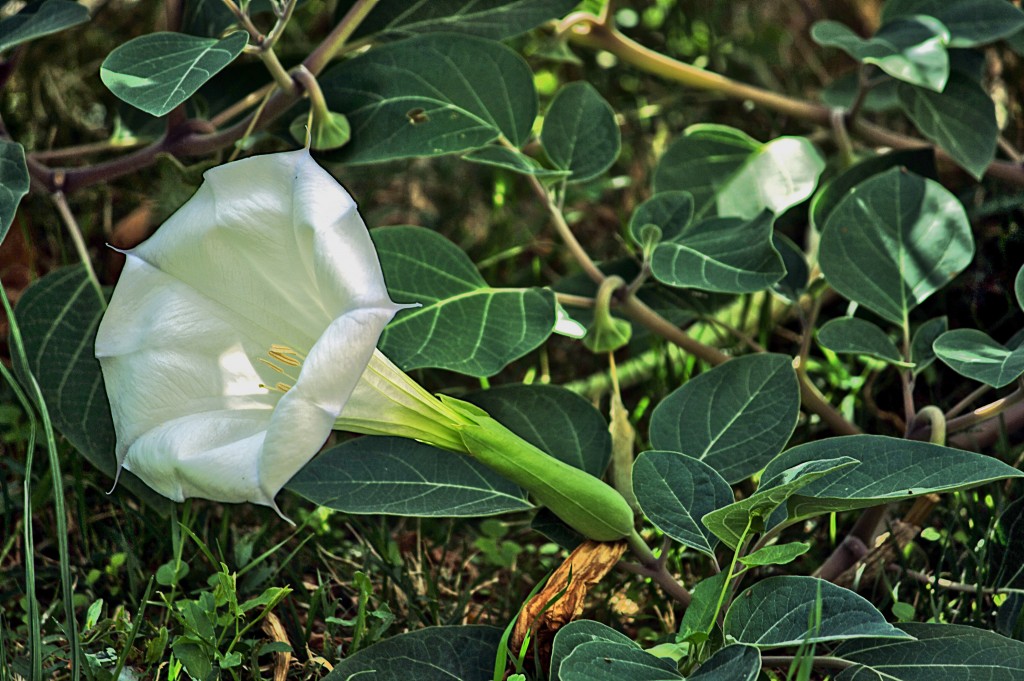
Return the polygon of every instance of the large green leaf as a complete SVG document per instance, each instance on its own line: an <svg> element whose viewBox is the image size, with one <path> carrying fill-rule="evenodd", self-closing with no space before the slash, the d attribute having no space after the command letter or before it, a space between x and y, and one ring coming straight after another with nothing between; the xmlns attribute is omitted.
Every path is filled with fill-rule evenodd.
<svg viewBox="0 0 1024 681"><path fill-rule="evenodd" d="M895 324L903 324L910 311L944 285L971 262L975 249L969 222L962 204L939 183L893 168L859 184L846 195L829 215L820 242L819 262L826 279L842 295L864 305Z"/></svg>
<svg viewBox="0 0 1024 681"><path fill-rule="evenodd" d="M822 326L818 332L818 340L822 345L836 353L847 353L871 356L884 361L897 364L904 364L902 356L895 344L881 328L869 321L852 317L844 317L831 320Z"/></svg>
<svg viewBox="0 0 1024 681"><path fill-rule="evenodd" d="M398 635L359 651L339 661L322 681L348 681L358 679L407 679L419 681L452 681L466 679L488 679L493 677L494 661L502 636L502 629L487 626L469 625L431 627Z"/></svg>
<svg viewBox="0 0 1024 681"><path fill-rule="evenodd" d="M764 648L791 646L807 643L864 638L885 638L908 639L908 635L888 623L880 612L868 601L854 592L818 578L799 576L775 576L759 581L735 598L725 617L724 634L740 642Z"/></svg>
<svg viewBox="0 0 1024 681"><path fill-rule="evenodd" d="M731 644L720 649L704 662L700 666L697 670L688 677L688 681L755 681L761 669L761 658L759 650L755 647L743 644Z"/></svg>
<svg viewBox="0 0 1024 681"><path fill-rule="evenodd" d="M824 160L807 139L800 137L781 137L763 144L736 129L716 124L699 124L687 128L683 136L671 145L659 162L654 179L656 193L677 190L689 191L695 198L696 218L719 216L752 219L766 209L778 215L807 198L813 193L825 165Z"/></svg>
<svg viewBox="0 0 1024 681"><path fill-rule="evenodd" d="M45 0L40 3L29 3L16 14L0 21L0 51L6 50L17 45L89 21L89 9L80 3L69 0Z"/></svg>
<svg viewBox="0 0 1024 681"><path fill-rule="evenodd" d="M690 224L671 240L658 243L651 258L651 271L654 277L667 285L727 293L740 293L760 291L779 281L786 273L782 259L772 244L772 227L774 216L767 210L750 220L738 218L713 218Z"/></svg>
<svg viewBox="0 0 1024 681"><path fill-rule="evenodd" d="M95 334L103 311L97 292L91 285L83 265L54 270L25 289L15 311L22 333L30 369L37 379L55 428L93 465L113 479L117 472L115 453L115 433L99 362L94 357ZM170 511L171 501L153 491L130 472L121 471L118 486L125 487L163 515Z"/></svg>
<svg viewBox="0 0 1024 681"><path fill-rule="evenodd" d="M378 47L327 70L319 80L330 109L347 115L352 129L352 140L336 157L348 163L366 163L416 156L430 156L474 150L502 136L518 147L527 140L537 113L537 99L531 71L521 56L501 43L465 35L433 33Z"/></svg>
<svg viewBox="0 0 1024 681"><path fill-rule="evenodd" d="M594 641L579 644L560 664L559 681L622 681L626 679L633 681L681 681L685 678L678 673L675 664L668 660L656 657L634 646L604 641Z"/></svg>
<svg viewBox="0 0 1024 681"><path fill-rule="evenodd" d="M545 115L541 136L541 142L548 157L557 168L571 171L570 181L580 182L591 179L605 172L618 157L621 145L620 133L612 108L591 84L584 80L565 85L557 93Z"/></svg>
<svg viewBox="0 0 1024 681"><path fill-rule="evenodd" d="M947 151L970 174L977 179L981 178L994 157L999 130L993 101L977 82L959 72L953 72L943 92L937 92L905 83L901 83L897 91L900 104L903 110L923 135Z"/></svg>
<svg viewBox="0 0 1024 681"><path fill-rule="evenodd" d="M927 16L909 16L895 19L886 23L869 39L861 38L845 25L834 21L821 21L813 25L811 33L813 40L824 46L837 47L862 63L874 64L893 77L903 81L938 91L944 88L950 71L948 54L946 47L950 38L949 30L937 19Z"/></svg>
<svg viewBox="0 0 1024 681"><path fill-rule="evenodd" d="M550 662L550 679L555 680L560 679L559 672L562 661L578 646L590 642L599 641L639 648L632 639L602 623L590 620L573 620L558 630L553 641Z"/></svg>
<svg viewBox="0 0 1024 681"><path fill-rule="evenodd" d="M844 670L836 677L836 681L937 681L946 679L960 681L1017 681L1024 677L1024 643L985 630L963 625L924 623L904 623L899 627L917 640L852 640L841 645L834 651L833 655L859 664Z"/></svg>
<svg viewBox="0 0 1024 681"><path fill-rule="evenodd" d="M7 140L0 140L0 243L4 240L23 196L29 191L30 182L23 147L18 143Z"/></svg>
<svg viewBox="0 0 1024 681"><path fill-rule="evenodd" d="M672 451L646 451L639 456L633 466L633 489L640 507L651 522L665 534L680 543L711 556L718 541L700 521L703 516L735 501L731 487L714 469L697 459Z"/></svg>
<svg viewBox="0 0 1024 681"><path fill-rule="evenodd" d="M419 302L423 307L401 311L382 334L380 348L404 370L425 367L443 368L476 376L488 376L498 372L508 363L534 349L550 335L556 319L553 293L545 289L499 289L489 287L464 252L445 238L425 228L413 227L390 227L371 231L392 299L404 303Z"/></svg>
<svg viewBox="0 0 1024 681"><path fill-rule="evenodd" d="M729 483L739 482L762 468L782 450L794 430L799 412L799 387L789 357L777 354L755 354L734 359L700 375L673 392L658 405L651 417L650 438L654 448L682 453L705 462L717 471Z"/></svg>
<svg viewBox="0 0 1024 681"><path fill-rule="evenodd" d="M766 467L762 479L768 480L786 470L806 462L845 456L860 460L860 465L836 473L803 488L787 503L790 520L836 511L850 510L925 494L947 492L1005 478L1023 477L1023 473L992 457L929 443L875 435L862 434L829 438L799 445L781 454Z"/></svg>
<svg viewBox="0 0 1024 681"><path fill-rule="evenodd" d="M359 39L374 35L380 38L399 38L421 33L444 31L468 33L496 40L501 40L521 34L549 20L559 18L570 12L578 2L574 0L382 0L355 32L354 38ZM342 0L338 5L337 14L339 18L355 4L355 0Z"/></svg>
<svg viewBox="0 0 1024 681"><path fill-rule="evenodd" d="M974 329L955 329L942 334L934 341L933 348L936 356L955 371L961 375L997 388L1005 386L1013 382L1024 373L1024 345L1011 350L994 340L982 331Z"/></svg>
<svg viewBox="0 0 1024 681"><path fill-rule="evenodd" d="M298 472L285 487L322 506L352 514L383 514L425 517L474 517L531 509L532 505L520 488L469 457L403 438L366 436L338 445L320 454Z"/></svg>
<svg viewBox="0 0 1024 681"><path fill-rule="evenodd" d="M563 388L544 385L509 385L471 394L464 399L484 409L494 418L525 440L556 458L600 478L604 473L611 457L611 439L605 419L587 400Z"/></svg>
<svg viewBox="0 0 1024 681"><path fill-rule="evenodd" d="M882 6L882 21L888 22L902 16L917 15L929 15L941 21L950 32L949 47L971 47L987 44L1009 36L1024 28L1024 12L1005 0L890 0Z"/></svg>
<svg viewBox="0 0 1024 681"><path fill-rule="evenodd" d="M846 456L830 459L822 459L800 463L769 478L767 470L763 476L768 480L751 496L707 514L702 519L703 524L731 548L736 549L749 525L751 534L763 531L766 522L773 512L802 489L823 478L829 479L840 475L843 469L857 468L858 460Z"/></svg>
<svg viewBox="0 0 1024 681"><path fill-rule="evenodd" d="M237 31L222 39L204 38L169 32L154 33L138 37L118 47L108 55L101 65L100 76L104 84L118 97L129 104L154 116L163 116L185 101L207 81L233 61L247 45L248 35L245 31Z"/></svg>

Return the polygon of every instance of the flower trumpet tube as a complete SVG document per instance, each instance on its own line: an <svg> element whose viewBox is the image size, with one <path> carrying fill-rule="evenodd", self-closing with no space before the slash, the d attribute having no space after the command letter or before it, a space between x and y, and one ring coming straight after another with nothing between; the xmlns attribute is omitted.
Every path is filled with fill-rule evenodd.
<svg viewBox="0 0 1024 681"><path fill-rule="evenodd" d="M132 471L156 491L178 502L193 496L225 502L252 502L276 509L275 495L322 447L333 429L410 438L473 456L525 488L569 524L593 539L616 539L632 531L632 514L620 496L599 480L530 446L471 404L431 395L375 349L384 327L403 306L390 300L373 243L350 195L303 150L255 157L211 169L196 194L143 244L126 252L127 262L97 333L95 351L103 372L117 438L116 454L119 467Z"/></svg>

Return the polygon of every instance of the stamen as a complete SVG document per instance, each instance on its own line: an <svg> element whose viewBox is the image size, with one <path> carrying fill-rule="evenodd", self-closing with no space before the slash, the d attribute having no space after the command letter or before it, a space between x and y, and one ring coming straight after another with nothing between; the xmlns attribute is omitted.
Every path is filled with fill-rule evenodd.
<svg viewBox="0 0 1024 681"><path fill-rule="evenodd" d="M257 360L276 372L283 374L285 373L283 369L275 364L261 357L256 359Z"/></svg>

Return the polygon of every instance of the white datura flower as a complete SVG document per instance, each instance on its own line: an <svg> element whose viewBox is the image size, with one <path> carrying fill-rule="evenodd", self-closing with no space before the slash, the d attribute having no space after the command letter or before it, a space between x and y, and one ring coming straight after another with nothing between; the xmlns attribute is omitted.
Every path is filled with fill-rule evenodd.
<svg viewBox="0 0 1024 681"><path fill-rule="evenodd" d="M283 485L319 451L348 403L354 418L369 418L380 409L381 375L403 375L374 349L385 326L402 306L390 300L373 243L351 197L305 150L253 157L211 169L196 194L144 243L126 253L127 262L97 333L95 350L102 367L117 437L116 460L155 490L177 502L195 496L225 502L251 502L277 508L274 498Z"/></svg>

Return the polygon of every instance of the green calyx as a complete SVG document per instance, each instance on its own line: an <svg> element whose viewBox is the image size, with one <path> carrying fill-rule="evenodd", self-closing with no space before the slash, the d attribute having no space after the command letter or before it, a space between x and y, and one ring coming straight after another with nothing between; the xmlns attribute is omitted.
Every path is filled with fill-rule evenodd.
<svg viewBox="0 0 1024 681"><path fill-rule="evenodd" d="M584 471L560 461L523 440L478 408L468 405L475 410L471 417L476 423L464 425L458 429L466 449L475 459L527 490L540 503L545 506L571 527L588 538L599 541L616 541L633 532L634 520L632 509L620 494L601 480ZM448 398L445 402L453 407Z"/></svg>

